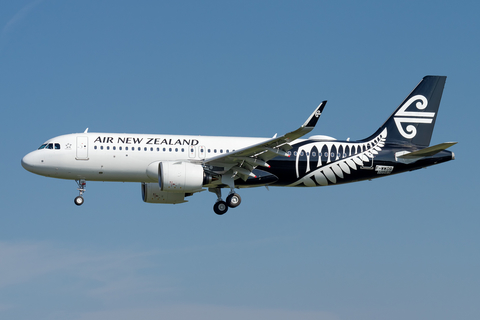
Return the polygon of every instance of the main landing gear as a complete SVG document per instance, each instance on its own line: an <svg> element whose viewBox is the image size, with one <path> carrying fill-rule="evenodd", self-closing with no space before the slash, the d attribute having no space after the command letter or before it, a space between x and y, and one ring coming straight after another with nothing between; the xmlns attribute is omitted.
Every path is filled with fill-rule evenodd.
<svg viewBox="0 0 480 320"><path fill-rule="evenodd" d="M75 180L78 186L79 196L78 196L74 199L74 203L78 206L82 205L84 202L83 194L86 190L86 180L82 179L80 180Z"/></svg>
<svg viewBox="0 0 480 320"><path fill-rule="evenodd" d="M209 191L215 193L217 196L217 202L215 203L213 208L215 213L218 215L222 215L226 213L227 212L229 207L231 208L235 208L240 205L241 201L241 197L236 193L232 190L230 194L227 196L226 201L223 201L221 195L221 188L209 188Z"/></svg>

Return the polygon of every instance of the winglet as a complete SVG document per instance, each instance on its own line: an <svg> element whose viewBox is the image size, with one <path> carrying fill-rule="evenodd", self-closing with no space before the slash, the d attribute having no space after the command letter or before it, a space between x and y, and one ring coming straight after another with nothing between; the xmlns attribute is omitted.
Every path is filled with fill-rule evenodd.
<svg viewBox="0 0 480 320"><path fill-rule="evenodd" d="M314 128L319 119L327 102L328 101L323 101L316 109L307 120L302 127L307 127Z"/></svg>

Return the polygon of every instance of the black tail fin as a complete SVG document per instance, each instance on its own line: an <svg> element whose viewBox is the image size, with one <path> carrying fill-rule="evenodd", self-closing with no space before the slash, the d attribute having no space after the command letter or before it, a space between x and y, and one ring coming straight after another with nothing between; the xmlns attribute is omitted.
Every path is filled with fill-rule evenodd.
<svg viewBox="0 0 480 320"><path fill-rule="evenodd" d="M372 137L377 135L385 129L387 129L386 143L406 145L414 145L422 147L429 146L438 111L441 98L446 80L446 76L425 76L422 80L389 118Z"/></svg>

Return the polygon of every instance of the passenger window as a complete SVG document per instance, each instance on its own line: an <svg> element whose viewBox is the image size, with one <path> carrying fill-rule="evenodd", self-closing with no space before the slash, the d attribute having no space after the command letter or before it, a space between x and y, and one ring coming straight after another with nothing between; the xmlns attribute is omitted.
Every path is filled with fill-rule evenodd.
<svg viewBox="0 0 480 320"><path fill-rule="evenodd" d="M119 148L120 152L122 149L121 145Z"/></svg>
<svg viewBox="0 0 480 320"><path fill-rule="evenodd" d="M97 148L97 146L94 146L95 151Z"/></svg>
<svg viewBox="0 0 480 320"><path fill-rule="evenodd" d="M114 145L112 149L115 150L116 150L116 147Z"/></svg>
<svg viewBox="0 0 480 320"><path fill-rule="evenodd" d="M138 147L138 151L141 151L141 147Z"/></svg>
<svg viewBox="0 0 480 320"><path fill-rule="evenodd" d="M100 146L100 149L103 150L103 146Z"/></svg>
<svg viewBox="0 0 480 320"><path fill-rule="evenodd" d="M178 148L175 148L175 152L178 152Z"/></svg>
<svg viewBox="0 0 480 320"><path fill-rule="evenodd" d="M128 147L129 146L125 147L125 150L128 151Z"/></svg>
<svg viewBox="0 0 480 320"><path fill-rule="evenodd" d="M108 146L105 148L108 150L110 150L110 147Z"/></svg>

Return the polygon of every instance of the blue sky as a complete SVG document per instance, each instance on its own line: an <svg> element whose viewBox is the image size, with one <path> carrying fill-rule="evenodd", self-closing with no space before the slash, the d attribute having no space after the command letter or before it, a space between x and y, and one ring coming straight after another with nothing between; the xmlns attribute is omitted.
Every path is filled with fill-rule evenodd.
<svg viewBox="0 0 480 320"><path fill-rule="evenodd" d="M444 2L341 1L326 3L319 1L67 1L4 1L0 6L0 125L2 137L0 217L0 317L6 319L175 319L320 319L331 320L394 319L478 319L480 315L480 266L478 142L478 121L480 5L474 1ZM367 182L323 188L265 188L241 190L243 205L219 218L211 211L216 196L204 191L182 205L158 205L142 203L140 184L89 182L84 205L76 208L72 200L77 194L76 183L33 175L21 168L20 159L51 137L86 130L101 132L158 133L269 137L296 129L323 99L329 102L313 134L325 134L341 139L361 139L373 133L426 74L448 76L432 143L459 141L453 148L457 160L422 170Z"/></svg>

